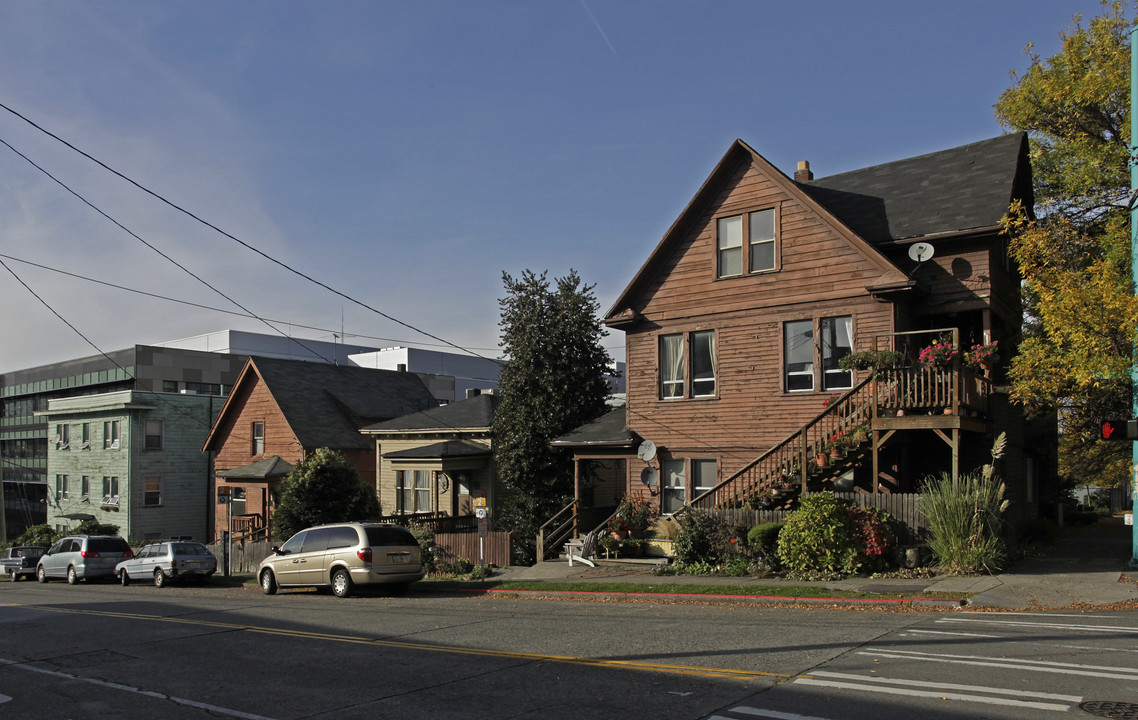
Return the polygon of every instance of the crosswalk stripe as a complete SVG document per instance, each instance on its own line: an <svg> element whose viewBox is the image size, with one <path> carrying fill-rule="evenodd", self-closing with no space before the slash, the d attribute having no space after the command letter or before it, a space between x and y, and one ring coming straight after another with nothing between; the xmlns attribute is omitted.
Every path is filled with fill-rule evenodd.
<svg viewBox="0 0 1138 720"><path fill-rule="evenodd" d="M860 690L883 694L962 701L1039 710L1062 711L1069 711L1071 706L1057 704L1025 701L1006 698L975 695L914 690L896 687L885 687L866 684L805 678L798 678L792 682L798 684L849 690Z"/></svg>

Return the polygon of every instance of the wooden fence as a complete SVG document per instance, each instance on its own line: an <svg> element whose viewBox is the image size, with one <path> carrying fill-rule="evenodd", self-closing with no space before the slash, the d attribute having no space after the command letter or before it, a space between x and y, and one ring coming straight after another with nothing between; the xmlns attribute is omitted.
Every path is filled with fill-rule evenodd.
<svg viewBox="0 0 1138 720"><path fill-rule="evenodd" d="M898 542L903 545L917 545L921 532L928 528L920 514L919 505L920 495L915 493L879 493L835 492L835 496L850 503L865 507L875 507L887 513L897 521ZM770 522L783 522L788 512L783 510L725 509L717 508L704 511L711 515L722 518L731 524L749 527Z"/></svg>
<svg viewBox="0 0 1138 720"><path fill-rule="evenodd" d="M261 560L271 554L272 542L250 542L244 543L234 542L231 547L232 554L231 567L233 574L240 574L255 573ZM224 574L224 560L225 544L220 542L206 545L218 560L218 572Z"/></svg>
<svg viewBox="0 0 1138 720"><path fill-rule="evenodd" d="M464 533L436 533L435 538L439 559L443 561L452 561L463 558L477 565L480 559L480 538L478 532L466 532ZM510 565L512 546L512 532L490 532L486 535L484 549L485 561L499 567L506 567Z"/></svg>

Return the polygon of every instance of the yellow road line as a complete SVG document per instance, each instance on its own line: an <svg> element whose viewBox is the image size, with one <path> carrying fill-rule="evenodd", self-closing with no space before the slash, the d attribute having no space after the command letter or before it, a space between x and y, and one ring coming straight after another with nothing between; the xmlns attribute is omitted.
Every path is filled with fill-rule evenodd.
<svg viewBox="0 0 1138 720"><path fill-rule="evenodd" d="M304 639L350 643L417 651L439 652L519 660L553 662L596 667L615 668L716 678L749 679L764 677L786 680L798 676L791 674L696 666L543 654L378 639L361 636L344 635L184 618L144 614L25 605L6 604L5 606L40 610L50 612L163 622Z"/></svg>

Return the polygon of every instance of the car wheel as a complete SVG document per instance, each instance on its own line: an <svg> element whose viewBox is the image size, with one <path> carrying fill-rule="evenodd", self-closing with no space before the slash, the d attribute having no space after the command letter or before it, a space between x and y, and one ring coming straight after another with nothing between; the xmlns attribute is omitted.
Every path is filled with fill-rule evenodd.
<svg viewBox="0 0 1138 720"><path fill-rule="evenodd" d="M337 597L343 598L351 595L352 591L352 582L348 571L342 568L337 568L332 572L331 579L331 586L333 594Z"/></svg>
<svg viewBox="0 0 1138 720"><path fill-rule="evenodd" d="M164 572L160 569L156 569L154 573L154 587L161 588L166 586L168 579Z"/></svg>
<svg viewBox="0 0 1138 720"><path fill-rule="evenodd" d="M67 573L67 582L72 585L77 585L80 580L74 567L75 566L69 566Z"/></svg>
<svg viewBox="0 0 1138 720"><path fill-rule="evenodd" d="M48 579L45 568L42 565L37 568L37 578L40 583L47 583Z"/></svg>
<svg viewBox="0 0 1138 720"><path fill-rule="evenodd" d="M272 595L276 593L277 589L277 584L274 576L271 570L266 569L262 571L260 578L260 583L263 593L267 595Z"/></svg>
<svg viewBox="0 0 1138 720"><path fill-rule="evenodd" d="M123 570L119 574L120 583L124 586L128 586L131 581L130 577L127 571Z"/></svg>
<svg viewBox="0 0 1138 720"><path fill-rule="evenodd" d="M18 571L14 569L10 571L10 580L13 582L17 582L19 579L19 575Z"/></svg>

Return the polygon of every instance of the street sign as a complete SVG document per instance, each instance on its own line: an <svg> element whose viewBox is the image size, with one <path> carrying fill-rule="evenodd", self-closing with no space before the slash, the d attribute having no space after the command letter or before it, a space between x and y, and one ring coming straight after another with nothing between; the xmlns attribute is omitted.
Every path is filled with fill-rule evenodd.
<svg viewBox="0 0 1138 720"><path fill-rule="evenodd" d="M1103 420L1100 427L1101 433L1101 439L1111 441L1131 441L1138 440L1138 420Z"/></svg>

